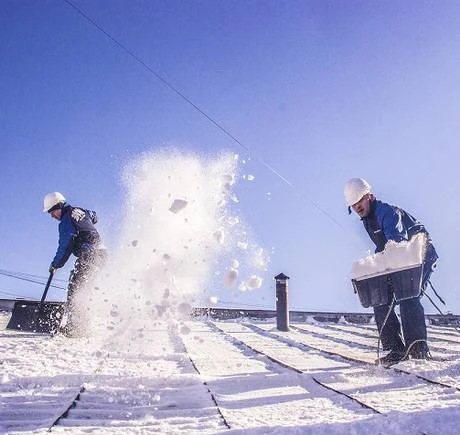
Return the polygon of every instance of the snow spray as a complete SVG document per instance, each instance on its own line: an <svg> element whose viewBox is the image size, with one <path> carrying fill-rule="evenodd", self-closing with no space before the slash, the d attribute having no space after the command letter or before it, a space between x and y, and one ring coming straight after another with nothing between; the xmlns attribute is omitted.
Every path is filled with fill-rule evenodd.
<svg viewBox="0 0 460 435"><path fill-rule="evenodd" d="M255 289L262 285L262 279L256 274L247 273L241 278L242 262L259 271L266 269L267 259L264 251L250 240L249 232L234 208L238 201L233 190L238 176L238 156L231 153L225 153L215 157L204 158L193 154L185 154L175 150L163 150L158 152L144 154L128 163L122 172L126 198L123 207L123 220L118 244L110 250L108 264L82 295L81 303L85 305L91 325L91 334L125 341L132 346L136 341L140 346L157 321L167 321L181 333L187 333L187 327L180 322L189 316L197 302L203 303L203 296L208 288L238 288L242 291ZM217 303L217 297L211 295L206 302Z"/></svg>

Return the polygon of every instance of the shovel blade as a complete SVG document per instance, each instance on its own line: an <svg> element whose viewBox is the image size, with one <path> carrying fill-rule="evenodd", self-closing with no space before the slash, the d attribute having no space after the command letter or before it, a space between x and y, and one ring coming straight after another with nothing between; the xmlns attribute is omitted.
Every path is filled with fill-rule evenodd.
<svg viewBox="0 0 460 435"><path fill-rule="evenodd" d="M56 302L44 302L40 307L40 302L32 301L17 301L15 303L11 317L7 325L6 329L41 333L52 333L57 331L61 322L64 310L64 303Z"/></svg>

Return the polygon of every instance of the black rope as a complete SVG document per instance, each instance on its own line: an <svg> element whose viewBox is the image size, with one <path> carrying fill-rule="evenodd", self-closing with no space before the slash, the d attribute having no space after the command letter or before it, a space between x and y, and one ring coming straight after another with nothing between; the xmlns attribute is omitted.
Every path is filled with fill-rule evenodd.
<svg viewBox="0 0 460 435"><path fill-rule="evenodd" d="M379 361L379 355L381 339L381 332L384 328L389 316L391 312L394 307L396 301L393 293L393 298L381 328L381 331L378 331L377 358ZM419 339L414 341L409 345L404 354L401 360L405 360L408 356L412 348L415 344L419 342L423 342L427 343L427 340L423 339ZM424 291L423 293L429 300L442 316L447 317L439 308L434 302L430 296ZM443 299L439 295L434 288L430 280L427 280L431 287L433 291L440 301L445 305L446 305ZM455 330L460 333L460 330L454 326ZM429 357L432 358L431 354L428 350Z"/></svg>
<svg viewBox="0 0 460 435"><path fill-rule="evenodd" d="M436 295L441 302L442 304L446 305L446 303L445 302L437 292L432 284L430 280L426 281L428 282L435 295Z"/></svg>
<svg viewBox="0 0 460 435"><path fill-rule="evenodd" d="M432 304L442 316L446 316L445 315L440 309L434 302L429 295L425 292L424 294L429 300Z"/></svg>
<svg viewBox="0 0 460 435"><path fill-rule="evenodd" d="M447 315L441 311L439 307L438 307L427 293L424 293L425 295L429 300L432 304L443 317L447 317ZM460 331L457 327L453 325L453 327L459 334L460 332Z"/></svg>
<svg viewBox="0 0 460 435"><path fill-rule="evenodd" d="M394 294L393 292L393 297L388 311L382 324L381 330L377 329L378 333L377 353L377 362L380 358L380 350L381 336L381 332L382 332L391 313L395 305L396 299Z"/></svg>

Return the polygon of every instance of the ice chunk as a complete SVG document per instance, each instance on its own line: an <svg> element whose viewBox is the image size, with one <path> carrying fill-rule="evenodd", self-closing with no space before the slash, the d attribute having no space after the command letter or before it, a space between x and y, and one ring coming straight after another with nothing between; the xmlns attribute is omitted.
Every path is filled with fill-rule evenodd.
<svg viewBox="0 0 460 435"><path fill-rule="evenodd" d="M244 241L239 241L238 240L237 245L240 249L245 250L248 248L248 242Z"/></svg>
<svg viewBox="0 0 460 435"><path fill-rule="evenodd" d="M235 178L234 174L224 174L222 177L222 181L223 183L225 188L230 189L230 188L235 182Z"/></svg>
<svg viewBox="0 0 460 435"><path fill-rule="evenodd" d="M227 218L227 220L228 224L232 226L238 224L240 222L239 217L235 216L231 216Z"/></svg>
<svg viewBox="0 0 460 435"><path fill-rule="evenodd" d="M232 286L238 277L238 271L235 269L232 268L226 272L224 276L224 284L228 287Z"/></svg>
<svg viewBox="0 0 460 435"><path fill-rule="evenodd" d="M255 275L252 275L245 283L246 288L250 290L258 288L260 288L262 284L262 279L259 277Z"/></svg>
<svg viewBox="0 0 460 435"><path fill-rule="evenodd" d="M225 239L225 235L223 229L218 229L213 235L214 239L220 244L223 244Z"/></svg>
<svg viewBox="0 0 460 435"><path fill-rule="evenodd" d="M188 205L188 202L186 200L180 199L174 199L174 200L169 209L169 211L170 211L177 214L179 212L183 209Z"/></svg>
<svg viewBox="0 0 460 435"><path fill-rule="evenodd" d="M261 270L265 270L267 266L268 260L267 255L262 248L257 248L254 254L253 262L254 266Z"/></svg>

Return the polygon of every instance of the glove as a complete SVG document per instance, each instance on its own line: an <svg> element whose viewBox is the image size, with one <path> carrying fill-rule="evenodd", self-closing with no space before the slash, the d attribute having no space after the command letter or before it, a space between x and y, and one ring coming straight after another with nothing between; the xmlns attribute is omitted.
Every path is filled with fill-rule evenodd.
<svg viewBox="0 0 460 435"><path fill-rule="evenodd" d="M52 263L49 268L49 272L50 274L54 274L55 272L58 268L53 266Z"/></svg>

